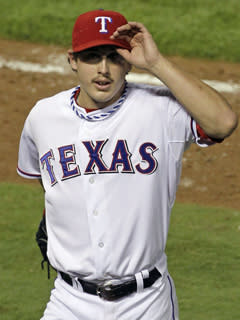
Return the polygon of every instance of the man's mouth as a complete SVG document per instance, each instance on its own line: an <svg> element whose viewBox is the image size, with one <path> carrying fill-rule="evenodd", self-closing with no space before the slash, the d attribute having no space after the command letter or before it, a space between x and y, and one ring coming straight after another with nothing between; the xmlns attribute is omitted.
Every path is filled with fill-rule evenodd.
<svg viewBox="0 0 240 320"><path fill-rule="evenodd" d="M111 84L111 81L109 80L95 80L94 82L96 87L100 90L105 90L109 88Z"/></svg>

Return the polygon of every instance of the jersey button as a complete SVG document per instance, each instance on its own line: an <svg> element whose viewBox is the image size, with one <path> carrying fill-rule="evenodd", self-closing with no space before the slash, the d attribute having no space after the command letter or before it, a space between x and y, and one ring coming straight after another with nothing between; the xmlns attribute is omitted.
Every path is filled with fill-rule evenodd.
<svg viewBox="0 0 240 320"><path fill-rule="evenodd" d="M89 180L89 183L92 184L95 182L94 176L93 178L92 176Z"/></svg>
<svg viewBox="0 0 240 320"><path fill-rule="evenodd" d="M101 242L97 245L101 248L105 247L104 246L104 243L102 242Z"/></svg>

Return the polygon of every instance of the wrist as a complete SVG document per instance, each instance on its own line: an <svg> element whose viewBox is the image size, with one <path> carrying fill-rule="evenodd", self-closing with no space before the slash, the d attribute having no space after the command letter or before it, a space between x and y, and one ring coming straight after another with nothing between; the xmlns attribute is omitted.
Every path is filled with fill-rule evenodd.
<svg viewBox="0 0 240 320"><path fill-rule="evenodd" d="M159 78L164 71L167 61L160 53L155 60L150 64L149 63L148 71L155 76Z"/></svg>
<svg viewBox="0 0 240 320"><path fill-rule="evenodd" d="M168 62L160 53L157 58L150 64L149 65L148 71L153 75L158 78L162 78L166 69Z"/></svg>
<svg viewBox="0 0 240 320"><path fill-rule="evenodd" d="M161 55L160 55L156 61L154 65L152 65L151 70L152 71L149 70L152 74L153 75L159 79L168 86L176 76L176 67L166 58Z"/></svg>

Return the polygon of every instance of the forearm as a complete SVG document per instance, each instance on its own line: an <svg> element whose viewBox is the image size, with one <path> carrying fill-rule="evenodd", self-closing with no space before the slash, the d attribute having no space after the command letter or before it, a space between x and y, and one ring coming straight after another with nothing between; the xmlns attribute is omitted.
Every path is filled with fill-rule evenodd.
<svg viewBox="0 0 240 320"><path fill-rule="evenodd" d="M157 62L150 72L160 79L170 89L177 99L202 128L210 137L217 138L224 138L231 134L237 125L237 115L232 110L224 98L214 90L207 85L190 74L181 70L176 66L162 56L160 55Z"/></svg>

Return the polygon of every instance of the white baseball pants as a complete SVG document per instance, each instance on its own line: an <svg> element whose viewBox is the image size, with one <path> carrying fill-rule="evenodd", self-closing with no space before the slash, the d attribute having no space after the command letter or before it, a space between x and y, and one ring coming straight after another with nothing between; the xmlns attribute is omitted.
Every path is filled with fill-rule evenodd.
<svg viewBox="0 0 240 320"><path fill-rule="evenodd" d="M55 282L55 288L52 290L50 300L47 305L45 312L41 320L141 320L179 320L177 298L174 283L168 272L160 278L150 287L145 289L141 292L132 294L121 299L112 302L103 300L97 296L82 292L82 289L80 285L72 287L58 276Z"/></svg>

